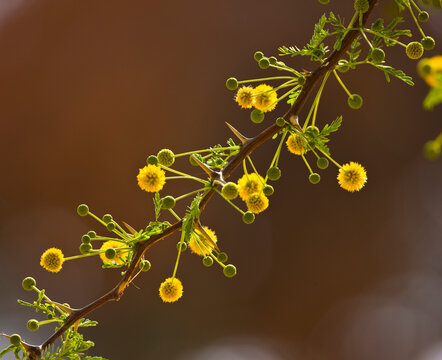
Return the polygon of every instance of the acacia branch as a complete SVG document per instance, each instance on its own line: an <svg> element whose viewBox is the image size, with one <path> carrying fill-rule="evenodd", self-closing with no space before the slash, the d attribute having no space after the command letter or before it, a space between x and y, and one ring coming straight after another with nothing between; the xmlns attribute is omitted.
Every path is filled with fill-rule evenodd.
<svg viewBox="0 0 442 360"><path fill-rule="evenodd" d="M67 318L63 326L59 329L40 346L29 346L28 351L28 357L31 359L40 359L46 348L53 343L71 326L91 312L100 307L108 301L118 301L131 281L138 267L140 261L144 255L153 245L180 230L182 225L182 220L176 222L160 234L154 235L148 239L141 242L137 243L130 265L122 278L114 288L99 298L82 308L74 310ZM326 73L334 69L340 60L346 52L359 33L359 30L349 30L343 40L340 50L333 50L321 65L313 71L307 74L305 83L299 95L294 103L283 117L288 122L302 131L298 121L298 117L306 102L318 81L324 77ZM247 157L257 148L270 139L282 129L274 123L253 138L249 139L243 143L237 155L231 159L225 167L218 173L213 172L214 177L222 180L227 179L242 162ZM213 188L206 193L200 203L200 211L201 213L215 192L215 188L220 187L219 182L213 182ZM365 24L371 12L379 0L369 0L370 5L369 10L363 15L363 24Z"/></svg>

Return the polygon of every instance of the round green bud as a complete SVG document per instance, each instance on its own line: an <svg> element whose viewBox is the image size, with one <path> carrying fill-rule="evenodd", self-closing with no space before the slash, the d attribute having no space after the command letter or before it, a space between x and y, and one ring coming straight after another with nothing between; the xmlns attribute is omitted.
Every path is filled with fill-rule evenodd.
<svg viewBox="0 0 442 360"><path fill-rule="evenodd" d="M312 54L314 59L317 60L321 59L325 54L325 51L319 48L317 48L313 50Z"/></svg>
<svg viewBox="0 0 442 360"><path fill-rule="evenodd" d="M33 287L36 286L36 280L34 278L30 277L26 277L22 282L22 286L24 290L29 291L33 290Z"/></svg>
<svg viewBox="0 0 442 360"><path fill-rule="evenodd" d="M237 273L236 267L234 265L230 264L223 269L223 272L225 276L230 278L235 276Z"/></svg>
<svg viewBox="0 0 442 360"><path fill-rule="evenodd" d="M319 0L319 3L324 5L329 3L331 1L329 0Z"/></svg>
<svg viewBox="0 0 442 360"><path fill-rule="evenodd" d="M176 246L177 247L177 251L180 251L180 247L181 248L181 252L183 252L187 250L187 243L183 241L184 242L178 242Z"/></svg>
<svg viewBox="0 0 442 360"><path fill-rule="evenodd" d="M202 261L204 266L209 267L213 265L213 261L212 257L208 256L204 256Z"/></svg>
<svg viewBox="0 0 442 360"><path fill-rule="evenodd" d="M425 11L421 11L418 15L418 18L420 22L424 22L428 21L429 17L429 13Z"/></svg>
<svg viewBox="0 0 442 360"><path fill-rule="evenodd" d="M370 55L374 63L380 63L384 61L385 57L385 53L382 49L378 48L373 48L370 53Z"/></svg>
<svg viewBox="0 0 442 360"><path fill-rule="evenodd" d="M406 52L407 56L411 59L419 59L423 54L424 50L423 45L419 42L415 41L409 43L406 48Z"/></svg>
<svg viewBox="0 0 442 360"><path fill-rule="evenodd" d="M310 125L306 129L306 133L309 134L313 135L314 136L318 136L320 133L320 131L318 127Z"/></svg>
<svg viewBox="0 0 442 360"><path fill-rule="evenodd" d="M318 184L320 181L320 175L316 173L313 173L309 175L309 181L313 184Z"/></svg>
<svg viewBox="0 0 442 360"><path fill-rule="evenodd" d="M276 125L280 127L284 127L286 123L284 119L285 118L279 117L276 120Z"/></svg>
<svg viewBox="0 0 442 360"><path fill-rule="evenodd" d="M83 243L87 244L91 242L91 237L90 239L89 235L86 234L82 236L81 241Z"/></svg>
<svg viewBox="0 0 442 360"><path fill-rule="evenodd" d="M13 334L12 336L11 334L9 341L10 339L11 344L17 346L21 344L21 336L17 334Z"/></svg>
<svg viewBox="0 0 442 360"><path fill-rule="evenodd" d="M198 164L193 156L191 156L193 155L189 156L189 163L193 166L198 166Z"/></svg>
<svg viewBox="0 0 442 360"><path fill-rule="evenodd" d="M107 224L106 226L109 231L111 231L115 230L116 225L115 222L112 221L108 223Z"/></svg>
<svg viewBox="0 0 442 360"><path fill-rule="evenodd" d="M258 61L264 57L264 55L261 51L257 51L256 53L255 51L254 58L257 62Z"/></svg>
<svg viewBox="0 0 442 360"><path fill-rule="evenodd" d="M139 267L141 271L145 272L149 271L151 267L151 263L147 260L141 260L139 264Z"/></svg>
<svg viewBox="0 0 442 360"><path fill-rule="evenodd" d="M88 244L82 243L79 248L81 254L85 254L89 253L92 249L92 245L90 244Z"/></svg>
<svg viewBox="0 0 442 360"><path fill-rule="evenodd" d="M112 215L108 214L104 214L102 218L103 222L107 223L106 224L112 221L113 219Z"/></svg>
<svg viewBox="0 0 442 360"><path fill-rule="evenodd" d="M257 109L253 109L250 115L251 120L255 123L261 123L264 119L264 113L261 111Z"/></svg>
<svg viewBox="0 0 442 360"><path fill-rule="evenodd" d="M228 259L228 255L224 252L220 252L217 256L217 260L222 263L225 263Z"/></svg>
<svg viewBox="0 0 442 360"><path fill-rule="evenodd" d="M94 231L89 231L87 234L91 239L96 237L96 232Z"/></svg>
<svg viewBox="0 0 442 360"><path fill-rule="evenodd" d="M371 26L371 29L374 31L382 31L384 28L383 20L382 18L378 18Z"/></svg>
<svg viewBox="0 0 442 360"><path fill-rule="evenodd" d="M164 209L171 209L175 206L176 202L175 198L171 196L167 196L162 199L161 200L161 208Z"/></svg>
<svg viewBox="0 0 442 360"><path fill-rule="evenodd" d="M85 204L81 204L77 207L77 211L78 215L83 216L84 216L88 215L89 209L87 205Z"/></svg>
<svg viewBox="0 0 442 360"><path fill-rule="evenodd" d="M273 195L274 191L274 190L273 186L269 185L265 185L263 189L263 191L264 195L269 196Z"/></svg>
<svg viewBox="0 0 442 360"><path fill-rule="evenodd" d="M269 58L269 60L270 64L274 65L278 62L277 61L276 57L273 56Z"/></svg>
<svg viewBox="0 0 442 360"><path fill-rule="evenodd" d="M157 155L158 160L159 164L163 165L164 166L169 167L173 164L175 160L175 156L173 152L171 150L167 149L161 149Z"/></svg>
<svg viewBox="0 0 442 360"><path fill-rule="evenodd" d="M279 179L281 176L281 170L277 167L272 167L267 170L267 176L271 181L275 181Z"/></svg>
<svg viewBox="0 0 442 360"><path fill-rule="evenodd" d="M423 45L424 50L432 50L435 46L435 41L432 37L428 36L425 36L421 41L422 47Z"/></svg>
<svg viewBox="0 0 442 360"><path fill-rule="evenodd" d="M153 155L149 155L146 161L146 163L149 165L158 165L158 160L157 156Z"/></svg>
<svg viewBox="0 0 442 360"><path fill-rule="evenodd" d="M367 0L355 0L354 7L355 11L357 11L363 13L367 12L369 9L369 1Z"/></svg>
<svg viewBox="0 0 442 360"><path fill-rule="evenodd" d="M348 97L348 103L349 107L353 109L357 109L361 108L363 104L363 100L361 96L357 94L354 94L350 97Z"/></svg>
<svg viewBox="0 0 442 360"><path fill-rule="evenodd" d="M417 69L420 76L424 77L429 75L432 71L431 65L429 63L429 59L423 58L425 59L422 59L418 62Z"/></svg>
<svg viewBox="0 0 442 360"><path fill-rule="evenodd" d="M297 81L299 85L303 86L304 85L306 81L306 77L305 76L301 76L299 77L298 77Z"/></svg>
<svg viewBox="0 0 442 360"><path fill-rule="evenodd" d="M231 77L226 80L226 86L228 90L236 90L238 87L238 82L236 78L232 77Z"/></svg>
<svg viewBox="0 0 442 360"><path fill-rule="evenodd" d="M30 319L27 323L27 327L30 331L34 331L38 330L39 326L39 322L35 319Z"/></svg>
<svg viewBox="0 0 442 360"><path fill-rule="evenodd" d="M108 248L107 250L106 248L105 254L106 258L111 259L115 258L116 254L116 250L113 248Z"/></svg>
<svg viewBox="0 0 442 360"><path fill-rule="evenodd" d="M339 60L338 64L338 68L337 68L339 72L343 73L347 72L350 68L348 61L343 59L344 60Z"/></svg>
<svg viewBox="0 0 442 360"><path fill-rule="evenodd" d="M265 69L269 68L270 64L270 62L268 58L264 57L259 60L258 64L261 69Z"/></svg>
<svg viewBox="0 0 442 360"><path fill-rule="evenodd" d="M229 182L225 184L222 189L222 193L225 198L229 200L231 200L235 199L238 195L238 185L232 182Z"/></svg>
<svg viewBox="0 0 442 360"><path fill-rule="evenodd" d="M251 224L253 223L255 219L255 215L252 212L248 211L243 214L242 219L245 224Z"/></svg>
<svg viewBox="0 0 442 360"><path fill-rule="evenodd" d="M47 319L49 320L53 319L53 315L49 313L48 315L47 313Z"/></svg>
<svg viewBox="0 0 442 360"><path fill-rule="evenodd" d="M320 169L326 169L329 165L329 161L328 159L324 157L321 157L317 159L317 167Z"/></svg>
<svg viewBox="0 0 442 360"><path fill-rule="evenodd" d="M441 154L441 144L435 141L431 140L431 141L426 142L423 149L424 156L429 160L436 160Z"/></svg>

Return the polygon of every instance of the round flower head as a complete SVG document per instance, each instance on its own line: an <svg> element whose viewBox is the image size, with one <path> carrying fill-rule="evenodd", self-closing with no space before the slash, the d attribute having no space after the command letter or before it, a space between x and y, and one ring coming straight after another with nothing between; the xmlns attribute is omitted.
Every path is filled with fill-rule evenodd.
<svg viewBox="0 0 442 360"><path fill-rule="evenodd" d="M229 182L225 184L222 189L222 193L226 199L231 200L235 199L238 195L238 185L232 182Z"/></svg>
<svg viewBox="0 0 442 360"><path fill-rule="evenodd" d="M192 234L188 244L192 252L198 255L203 256L210 254L212 252L213 246L202 234L200 230L196 229ZM208 226L203 226L204 229L210 237L215 244L217 241L217 237L214 231L207 227Z"/></svg>
<svg viewBox="0 0 442 360"><path fill-rule="evenodd" d="M253 95L254 88L244 86L239 89L235 98L235 101L243 108L252 108L254 100Z"/></svg>
<svg viewBox="0 0 442 360"><path fill-rule="evenodd" d="M140 170L138 176L137 175L138 184L142 190L149 192L156 192L160 191L163 187L165 183L165 172L159 167L155 165L148 165L141 169Z"/></svg>
<svg viewBox="0 0 442 360"><path fill-rule="evenodd" d="M40 265L45 269L51 272L57 273L61 270L63 262L64 262L64 256L61 250L56 248L50 248L43 253L41 257Z"/></svg>
<svg viewBox="0 0 442 360"><path fill-rule="evenodd" d="M247 198L246 204L249 211L255 214L259 214L267 208L269 204L269 200L268 199L264 194L260 193L254 193Z"/></svg>
<svg viewBox="0 0 442 360"><path fill-rule="evenodd" d="M300 135L296 134L291 134L286 142L287 147L290 152L296 155L303 155L308 149L306 150L307 147L305 142Z"/></svg>
<svg viewBox="0 0 442 360"><path fill-rule="evenodd" d="M121 265L125 263L127 261L128 257L128 250L126 249L121 249L119 250L115 250L116 253L114 257L110 258L109 259L106 255L106 251L99 254L104 264L117 265ZM121 242L111 240L103 243L100 249L102 250L113 249L124 247L125 247L125 244ZM110 255L110 252L107 253Z"/></svg>
<svg viewBox="0 0 442 360"><path fill-rule="evenodd" d="M340 186L344 189L351 192L358 191L364 186L367 180L367 175L365 170L363 166L358 163L354 162L349 163L345 164L340 169L337 178Z"/></svg>
<svg viewBox="0 0 442 360"><path fill-rule="evenodd" d="M406 52L407 56L411 59L417 59L421 57L423 55L424 49L421 43L416 41L409 43L406 48Z"/></svg>
<svg viewBox="0 0 442 360"><path fill-rule="evenodd" d="M163 149L158 152L157 157L158 161L160 164L165 166L168 167L172 166L175 160L175 156L173 152L169 149Z"/></svg>
<svg viewBox="0 0 442 360"><path fill-rule="evenodd" d="M434 87L438 87L438 82L437 78L441 76L442 72L442 55L436 55L435 57L422 59L418 64L418 71L420 76L426 81L429 86Z"/></svg>
<svg viewBox="0 0 442 360"><path fill-rule="evenodd" d="M255 173L245 174L238 180L238 189L240 198L244 201L246 201L248 197L252 194L257 192L261 192L261 191L264 186L264 179L260 176Z"/></svg>
<svg viewBox="0 0 442 360"><path fill-rule="evenodd" d="M183 291L183 286L181 282L178 278L168 278L160 285L159 292L160 298L164 301L162 302L171 303L177 301L178 299L182 297Z"/></svg>
<svg viewBox="0 0 442 360"><path fill-rule="evenodd" d="M270 85L262 84L258 86L253 90L254 101L253 106L257 109L266 112L273 110L276 106L277 94Z"/></svg>

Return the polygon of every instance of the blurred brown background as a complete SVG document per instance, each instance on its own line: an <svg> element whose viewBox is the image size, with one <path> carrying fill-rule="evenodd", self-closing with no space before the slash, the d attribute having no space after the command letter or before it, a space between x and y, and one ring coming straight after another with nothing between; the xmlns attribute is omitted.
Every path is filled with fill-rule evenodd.
<svg viewBox="0 0 442 360"><path fill-rule="evenodd" d="M338 188L334 166L323 172L320 185L310 185L302 162L284 150L281 161L283 176L276 185L270 209L258 217L253 226L245 226L236 212L219 199L213 199L204 214L204 222L217 232L220 243L238 269L238 276L227 280L218 267L204 268L198 257L185 253L178 273L184 284L184 297L176 304L162 304L158 296L159 283L172 273L176 255L177 236L159 244L148 255L153 267L129 288L119 303L110 303L89 316L101 324L84 332L97 346L90 352L110 359L213 360L320 360L442 360L442 176L441 161L430 163L420 155L423 143L441 131L441 107L425 113L420 105L428 89L400 47L387 52L387 61L414 76L416 85L412 88L395 79L387 86L383 74L369 67L341 76L351 90L364 96L364 107L357 112L347 107L345 94L331 77L319 109L319 125L344 115L342 131L332 137L331 148L338 161L359 161L368 169L368 186L355 195ZM151 196L138 188L135 176L147 157L165 146L179 153L224 142L230 135L223 121L228 121L247 135L253 135L288 109L281 103L261 125L252 125L248 112L238 108L223 83L229 75L243 79L267 76L251 57L256 49L275 56L279 45L303 45L311 36L314 24L323 12L331 10L349 19L353 3L334 0L327 8L314 1L196 1L0 0L0 149L2 156L0 164L0 267L1 273L0 330L7 333L19 332L28 342L39 343L52 332L48 326L33 334L26 330L26 320L39 316L15 303L17 298L32 299L21 287L21 279L31 274L51 298L80 308L114 286L120 271L102 271L97 257L66 263L60 275L49 274L39 267L39 257L47 247L60 247L67 256L77 254L81 236L91 228L107 233L91 220L77 217L75 208L85 201L96 214L112 213L117 221L124 221L142 229L153 216ZM442 12L435 12L424 28L438 40L438 47L428 55L440 53ZM267 144L255 152L261 172L272 157L276 144ZM176 195L193 187L170 182L162 193ZM392 1L384 0L372 16L391 16ZM283 59L299 69L313 67L302 58ZM183 158L176 167L198 172Z"/></svg>

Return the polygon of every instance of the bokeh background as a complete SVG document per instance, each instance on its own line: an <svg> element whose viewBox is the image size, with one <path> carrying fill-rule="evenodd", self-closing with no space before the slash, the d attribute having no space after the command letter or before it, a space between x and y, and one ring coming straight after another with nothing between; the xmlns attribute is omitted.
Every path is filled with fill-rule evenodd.
<svg viewBox="0 0 442 360"><path fill-rule="evenodd" d="M250 226L243 224L239 215L220 199L212 200L203 215L203 222L217 232L220 244L238 269L236 278L226 279L219 267L203 268L199 258L185 252L178 273L184 284L184 296L177 304L163 304L158 296L158 285L171 274L175 263L177 235L158 244L147 254L153 269L136 280L118 303L109 303L89 316L100 323L99 327L85 330L85 336L97 343L90 353L111 359L212 360L324 360L442 360L442 161L428 162L421 154L422 145L441 131L441 107L427 113L420 106L428 88L416 73L416 62L408 60L400 47L387 51L388 62L412 75L416 84L413 88L394 78L387 86L384 75L370 66L341 76L351 90L364 96L364 107L357 112L348 108L345 93L331 77L318 110L320 126L343 114L343 127L331 140L332 152L338 161L359 161L367 168L369 181L361 193L349 194L337 186L335 167L322 172L320 185L310 185L303 162L284 150L281 161L283 176L276 184L270 207ZM267 76L256 64L252 55L258 49L275 56L279 45L303 45L311 37L313 25L323 12L332 10L348 19L352 12L352 3L334 0L327 8L314 1L196 1L0 0L0 154L0 247L0 331L21 334L26 341L39 344L53 331L48 326L30 334L25 321L39 316L17 304L16 298L31 300L34 296L22 290L21 279L31 274L51 298L80 308L110 289L119 280L119 270L101 271L99 258L90 258L66 263L61 274L49 274L39 267L39 257L46 248L57 246L68 256L77 254L81 235L92 229L107 233L94 221L76 216L76 205L85 202L98 216L110 212L117 221L126 221L139 230L153 217L152 196L138 189L136 175L148 156L167 146L177 153L223 143L231 136L224 123L228 121L247 135L255 134L288 109L283 103L260 125L251 124L248 111L238 109L224 83L230 75L243 79ZM439 41L431 56L440 52L442 12L434 11L424 28ZM273 154L276 144L265 144L253 157L262 172ZM372 18L393 16L394 2L385 0L378 6ZM178 195L195 187L169 182L162 194ZM299 69L316 66L297 58L284 60ZM179 168L203 175L183 158L176 163ZM0 347L8 342L0 338Z"/></svg>

